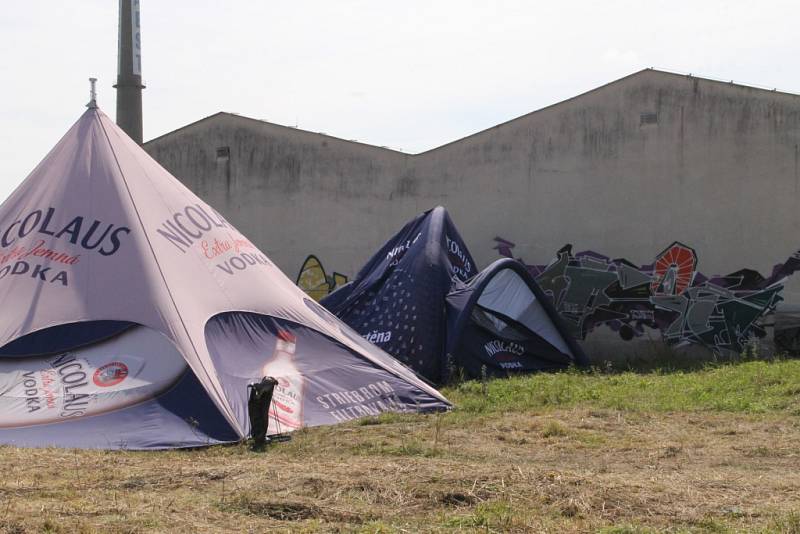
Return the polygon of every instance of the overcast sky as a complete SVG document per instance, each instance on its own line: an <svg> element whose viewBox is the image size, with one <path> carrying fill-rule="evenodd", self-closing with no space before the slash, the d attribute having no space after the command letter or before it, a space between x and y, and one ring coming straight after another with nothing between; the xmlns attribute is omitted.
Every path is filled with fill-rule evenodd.
<svg viewBox="0 0 800 534"><path fill-rule="evenodd" d="M415 153L423 151L572 96L649 66L800 92L797 28L800 6L798 1L638 1L568 2L435 0L369 1L141 0L144 95L144 138L150 139L221 110ZM0 18L0 116L1 198L5 198L79 117L88 99L88 76L99 77L99 107L114 118L118 8L116 0L27 0L3 3Z"/></svg>

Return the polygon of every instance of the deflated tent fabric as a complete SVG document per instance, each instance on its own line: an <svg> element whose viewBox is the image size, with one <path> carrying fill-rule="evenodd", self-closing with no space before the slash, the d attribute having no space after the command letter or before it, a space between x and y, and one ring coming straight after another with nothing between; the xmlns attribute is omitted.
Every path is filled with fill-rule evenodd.
<svg viewBox="0 0 800 534"><path fill-rule="evenodd" d="M323 299L321 303L369 341L376 344L408 365L424 378L435 383L447 382L452 372L460 368L471 378L483 375L504 376L510 373L565 368L572 364L585 365L586 358L582 350L562 326L560 318L533 278L519 262L508 259L499 260L477 274L474 261L445 209L438 207L421 214L407 224L374 255L352 282Z"/></svg>
<svg viewBox="0 0 800 534"><path fill-rule="evenodd" d="M587 358L575 340L569 336L552 304L525 268L517 261L505 258L495 262L465 283L458 282L447 297L448 336L447 349L455 367L462 369L468 377L493 376L505 376L512 373L559 369L567 367L572 364L586 365Z"/></svg>
<svg viewBox="0 0 800 534"><path fill-rule="evenodd" d="M324 298L321 303L366 339L402 361L423 377L433 382L439 382L443 376L446 336L445 299L454 279L466 280L476 274L475 263L444 207L437 207L419 215L409 222L376 253L360 271L353 281Z"/></svg>
<svg viewBox="0 0 800 534"><path fill-rule="evenodd" d="M0 443L27 446L61 446L140 449L196 446L241 440L250 432L246 411L247 385L268 374L277 378L270 432L330 423L385 411L416 411L448 408L447 400L388 355L368 343L301 292L275 265L236 229L164 170L96 108L88 109L36 169L0 207L0 297L5 307L0 319Z"/></svg>

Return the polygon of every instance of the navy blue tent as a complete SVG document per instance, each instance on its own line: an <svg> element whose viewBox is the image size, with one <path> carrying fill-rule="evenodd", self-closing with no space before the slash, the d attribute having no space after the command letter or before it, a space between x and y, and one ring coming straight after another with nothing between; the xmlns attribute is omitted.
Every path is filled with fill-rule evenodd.
<svg viewBox="0 0 800 534"><path fill-rule="evenodd" d="M587 359L580 347L567 332L552 304L523 265L518 261L506 258L495 262L465 283L457 282L446 298L447 328L447 352L454 368L462 369L467 377L494 376L506 376L513 373L560 369L572 364L587 365Z"/></svg>
<svg viewBox="0 0 800 534"><path fill-rule="evenodd" d="M443 376L446 335L445 300L454 280L465 281L476 274L475 263L445 209L437 207L419 215L409 222L374 255L353 280L321 301L323 305L369 341L375 344L410 367L423 377L434 382L440 382Z"/></svg>
<svg viewBox="0 0 800 534"><path fill-rule="evenodd" d="M572 364L583 365L587 363L584 353L563 327L560 318L533 278L520 263L510 259L499 260L480 273L476 272L474 261L444 208L437 207L416 217L382 247L361 270L353 281L322 300L322 304L365 338L405 363L423 377L434 383L445 382L454 368L461 368L467 377L480 377L484 372L495 377L511 373L564 368Z"/></svg>

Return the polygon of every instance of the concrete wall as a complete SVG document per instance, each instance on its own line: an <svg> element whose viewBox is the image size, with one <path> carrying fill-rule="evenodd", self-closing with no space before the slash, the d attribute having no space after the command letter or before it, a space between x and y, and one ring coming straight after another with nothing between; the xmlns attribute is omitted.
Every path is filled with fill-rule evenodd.
<svg viewBox="0 0 800 534"><path fill-rule="evenodd" d="M317 255L327 269L352 275L410 216L438 204L446 206L480 267L498 257L493 241L496 235L517 243L514 253L530 263L547 263L564 243L645 264L676 239L694 247L699 257L698 269L708 275L749 267L766 273L800 246L800 96L655 71L645 70L566 101L422 154L410 155L232 115L218 114L146 143L148 152L253 240L293 279L308 253ZM800 304L800 280L793 280L787 288L788 301ZM230 146L230 160L217 159L216 149Z"/></svg>
<svg viewBox="0 0 800 534"><path fill-rule="evenodd" d="M195 192L213 206L275 261L293 279L308 254L316 254L326 266L351 276L371 254L408 219L428 204L417 196L418 183L413 166L413 157L389 150L262 122L230 114L220 113L174 133L147 143L145 147L151 155ZM230 159L216 157L219 147L230 147Z"/></svg>

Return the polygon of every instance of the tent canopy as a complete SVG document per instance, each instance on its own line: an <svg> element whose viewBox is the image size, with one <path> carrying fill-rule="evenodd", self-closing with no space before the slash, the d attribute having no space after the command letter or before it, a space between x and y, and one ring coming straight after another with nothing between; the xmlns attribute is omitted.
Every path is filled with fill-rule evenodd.
<svg viewBox="0 0 800 534"><path fill-rule="evenodd" d="M369 341L376 344L408 365L424 378L434 383L445 383L455 366L460 367L471 377L480 377L484 366L490 374L503 375L508 373L563 368L573 363L581 365L587 362L584 353L564 328L550 301L520 263L512 260L498 261L478 274L474 261L445 209L437 207L419 215L409 222L372 257L352 281L320 302Z"/></svg>
<svg viewBox="0 0 800 534"><path fill-rule="evenodd" d="M433 383L441 380L443 369L443 357L446 341L445 298L455 280L466 280L476 273L474 261L445 209L438 206L419 215L409 222L376 253L359 272L353 281L324 298L321 303L365 338L394 356Z"/></svg>
<svg viewBox="0 0 800 534"><path fill-rule="evenodd" d="M240 440L249 434L245 386L267 374L279 378L271 417L286 429L334 422L383 411L446 409L448 401L398 362L363 339L306 296L259 250L222 217L162 168L98 109L89 109L0 208L0 295L6 310L0 317L0 443L35 446L65 446L136 449L193 446Z"/></svg>
<svg viewBox="0 0 800 534"><path fill-rule="evenodd" d="M479 377L485 374L492 376L504 376L511 373L558 369L564 368L572 364L587 365L587 359L581 348L567 332L552 304L522 264L512 259L502 259L495 262L465 283L457 282L447 297L448 334L447 351L455 366L464 370L468 376Z"/></svg>

